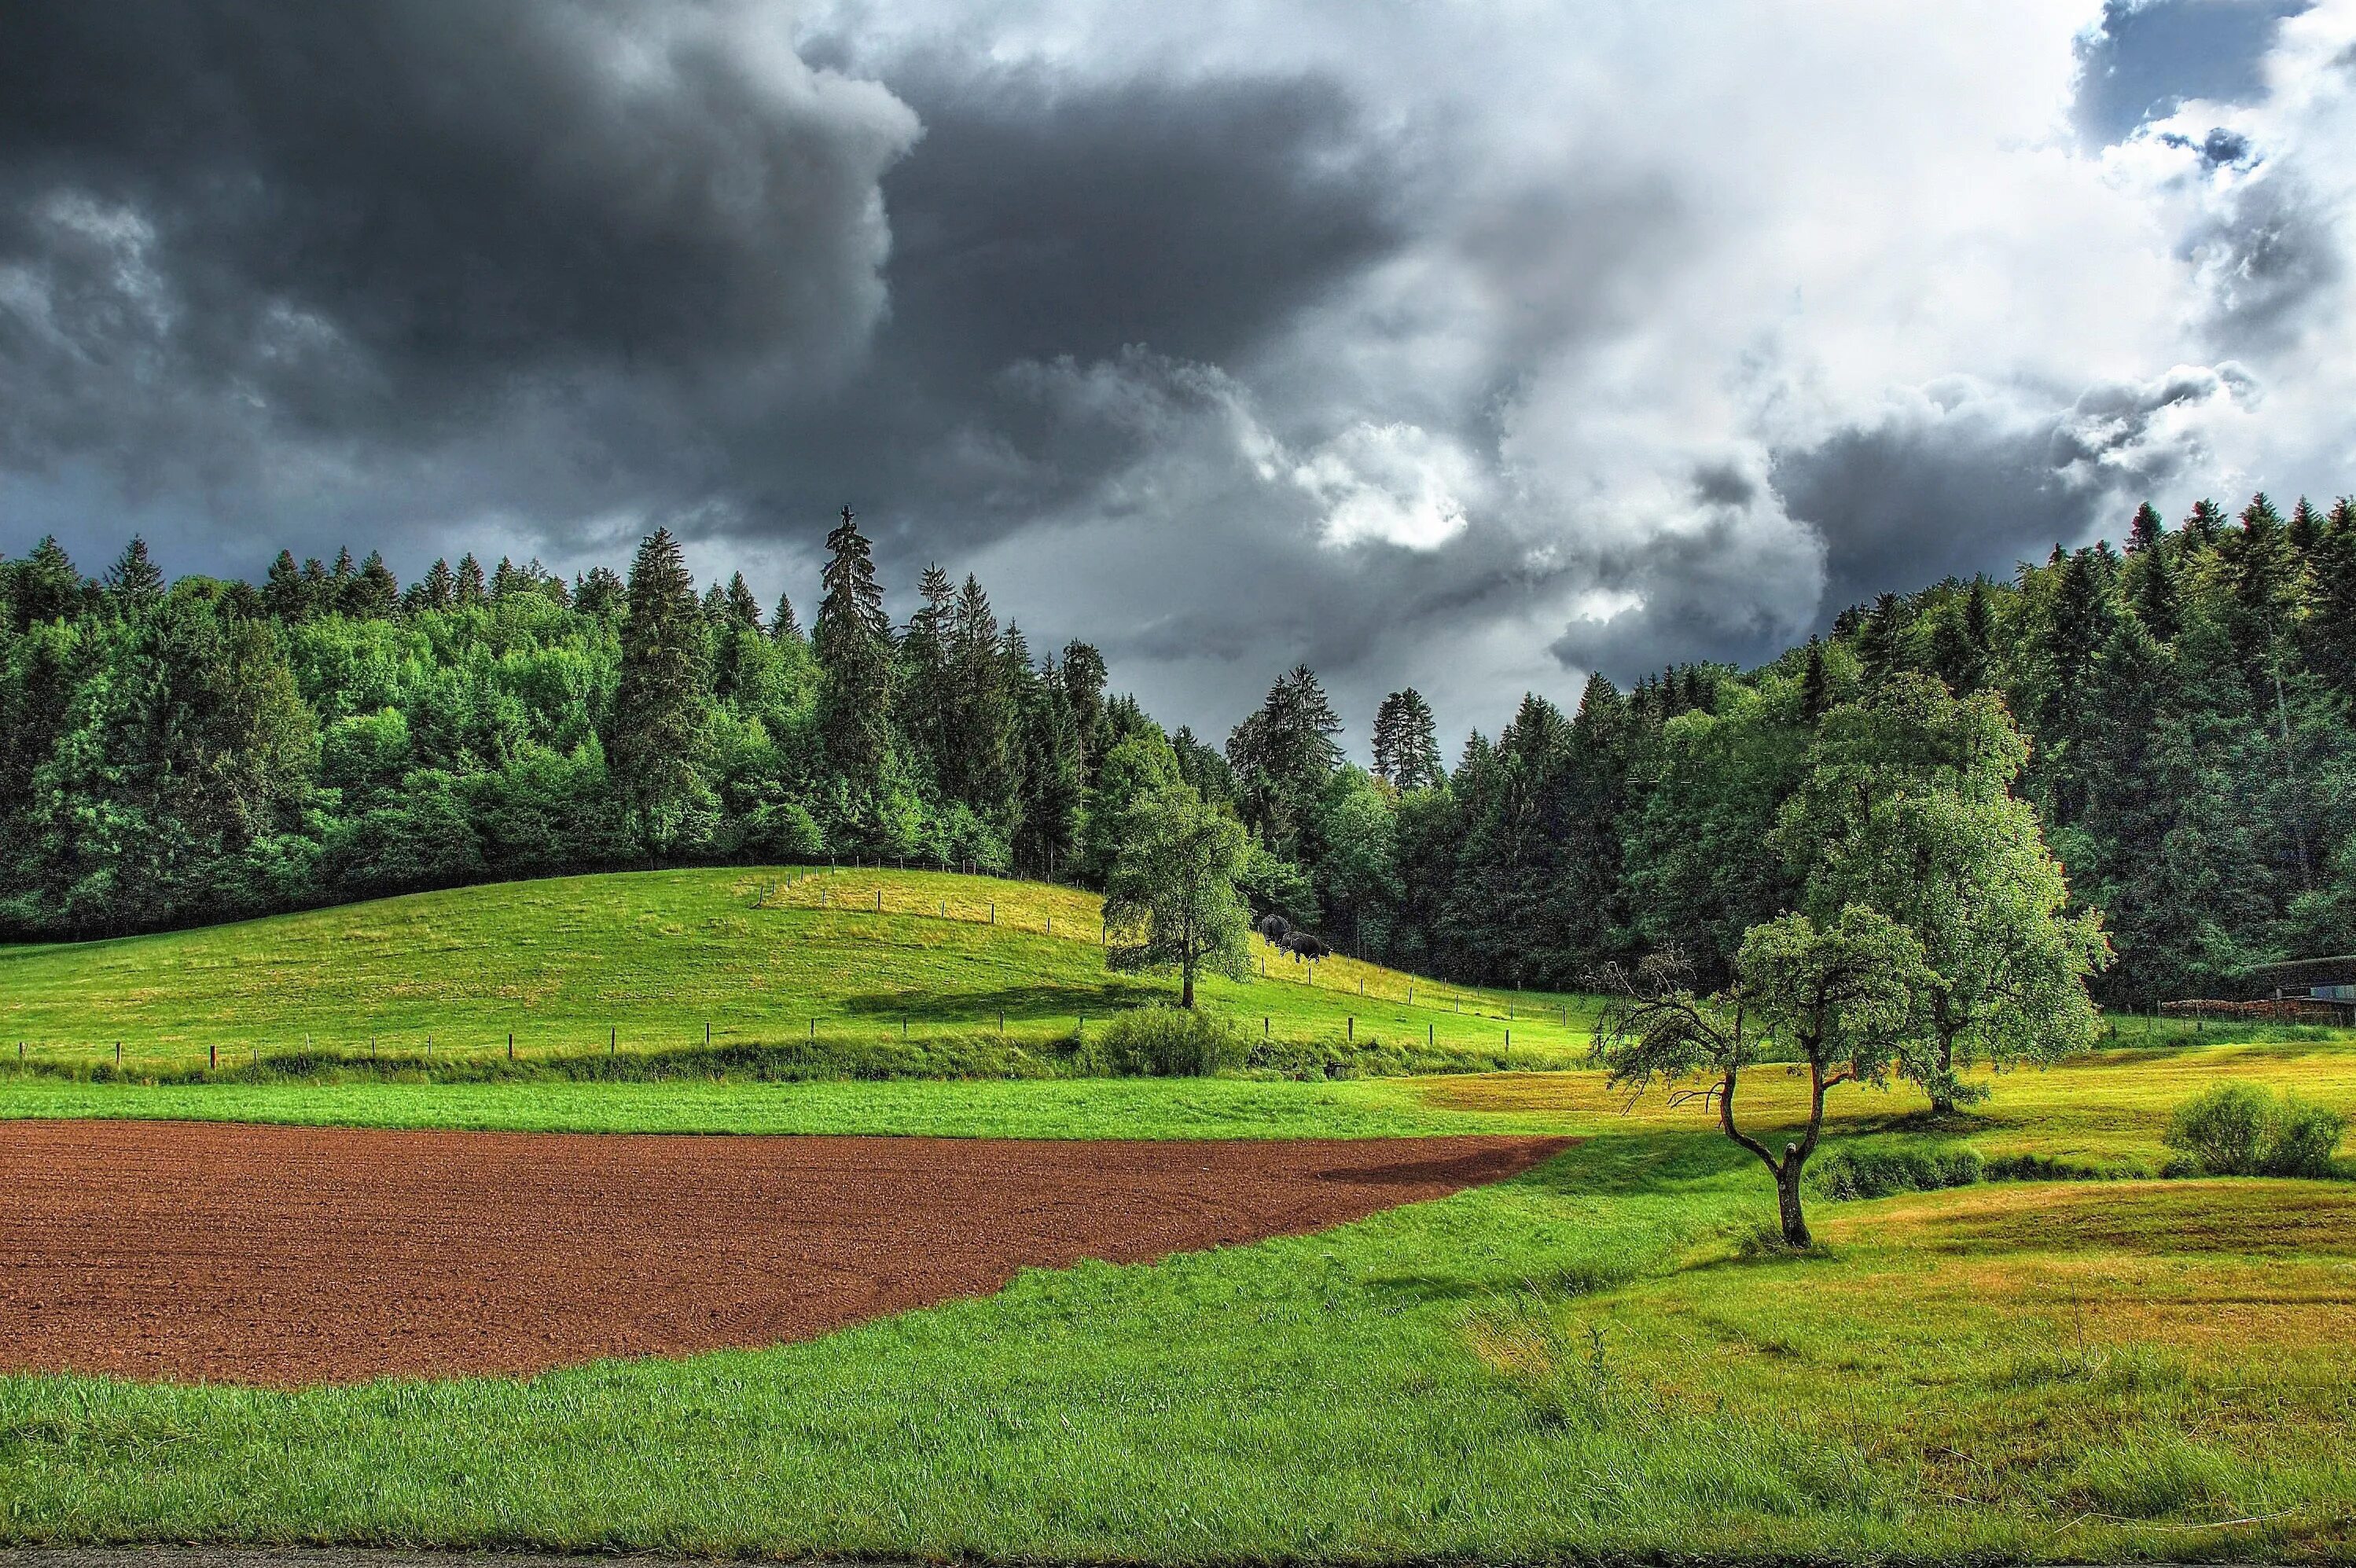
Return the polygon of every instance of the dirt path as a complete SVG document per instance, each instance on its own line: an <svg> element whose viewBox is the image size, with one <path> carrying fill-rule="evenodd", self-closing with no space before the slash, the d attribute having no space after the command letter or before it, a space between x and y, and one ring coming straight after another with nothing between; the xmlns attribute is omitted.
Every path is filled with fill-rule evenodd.
<svg viewBox="0 0 2356 1568"><path fill-rule="evenodd" d="M807 1338L861 1319L1001 1287L1018 1269L1097 1258L1119 1263L1322 1228L1524 1171L1565 1146L1559 1138L1472 1138L1270 1142L1098 1142L805 1136L696 1136L391 1131L161 1122L59 1121L0 1126L0 1369L285 1385L399 1376L523 1373L606 1356L673 1355Z"/></svg>

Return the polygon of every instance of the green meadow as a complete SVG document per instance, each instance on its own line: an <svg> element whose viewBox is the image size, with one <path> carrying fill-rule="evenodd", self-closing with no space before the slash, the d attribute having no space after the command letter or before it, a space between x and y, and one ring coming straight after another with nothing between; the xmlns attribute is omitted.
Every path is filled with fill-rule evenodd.
<svg viewBox="0 0 2356 1568"><path fill-rule="evenodd" d="M417 1065L504 1057L510 1034L519 1059L693 1049L704 1044L852 1046L987 1037L1044 1049L1120 1010L1174 1000L1174 984L1107 973L1097 895L1055 885L911 871L740 868L584 876L465 888L117 941L0 947L0 1053L59 1066L111 1065L119 1041L127 1073L249 1063L279 1052L371 1053ZM1254 977L1206 981L1204 1000L1251 1036L1282 1041L1427 1050L1472 1066L1563 1064L1584 1050L1593 1003L1583 997L1451 987L1337 955L1312 966L1254 940Z"/></svg>
<svg viewBox="0 0 2356 1568"><path fill-rule="evenodd" d="M1256 1562L2356 1560L2356 1393L2343 1364L2356 1314L2356 1183L2157 1179L2172 1108L2212 1083L2244 1079L2356 1112L2356 1045L2320 1030L2139 1042L2130 1028L2113 1048L2053 1068L1992 1076L1984 1104L1935 1122L1912 1091L1837 1090L1827 1147L1956 1147L2048 1158L2094 1179L1999 1182L1812 1208L1820 1246L1800 1254L1775 1245L1769 1181L1693 1107L1612 1091L1588 1068L1304 1083L1245 1079L822 1082L101 1082L0 1072L0 1116L167 1116L391 1126L1079 1137L1272 1137L1559 1131L1583 1141L1526 1177L1319 1233L1129 1265L1027 1272L1004 1291L771 1349L589 1365L537 1376L275 1391L43 1376L0 1377L0 1540L11 1543L194 1541L996 1561ZM1061 1011L1154 990L1103 976L1083 898L1039 889L999 902L1000 925L916 909L918 892L984 884L845 873L824 891L764 874L691 872L515 885L88 947L19 949L0 957L12 1019L52 1020L96 1008L142 1049L184 1060L214 1040L277 1040L358 1010L389 1038L499 1005L557 1037L632 1005L648 1034L667 1008L750 1031L824 1006L826 1028L877 1029L919 975L967 1027L999 1004L1044 1031ZM1221 983L1215 1003L1306 1031L1407 1010L1406 976L1336 965L1304 982ZM1778 1143L1802 1113L1801 1084L1770 1066L1745 1080L1746 1117ZM909 907L838 912L837 889L881 890ZM601 900L660 912L591 937ZM1585 1040L1574 1019L1550 1049L1574 1062ZM1504 1012L1506 995L1465 993L1465 1006Z"/></svg>

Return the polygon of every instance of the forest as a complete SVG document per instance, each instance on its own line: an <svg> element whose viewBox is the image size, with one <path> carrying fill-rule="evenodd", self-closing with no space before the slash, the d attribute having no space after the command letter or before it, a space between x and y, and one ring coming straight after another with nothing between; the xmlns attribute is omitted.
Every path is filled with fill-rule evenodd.
<svg viewBox="0 0 2356 1568"><path fill-rule="evenodd" d="M1123 812L1148 791L1183 783L1248 831L1240 884L1252 905L1347 953L1469 982L1578 988L1603 966L1674 948L1706 976L1723 976L1746 932L1798 903L1811 870L1786 821L1838 716L1928 688L1999 707L2028 744L2012 792L2033 811L2079 910L2100 910L2113 955L2094 988L2114 1007L2221 991L2254 963L2356 949L2356 505L2276 507L2261 494L2234 515L2204 500L2173 528L2146 505L2124 538L2022 564L2010 581L1951 581L1842 611L1826 635L1751 671L1697 662L1621 687L1592 675L1574 712L1529 694L1506 727L1443 756L1431 708L1413 688L1391 694L1374 716L1370 769L1344 760L1342 722L1312 669L1287 670L1220 744L1156 724L1083 641L1036 655L977 581L926 568L905 624L888 619L869 540L848 510L827 537L821 596L807 629L788 601L765 608L739 574L700 592L668 531L646 539L626 575L602 566L567 581L532 563L444 562L403 587L380 558L273 561L257 584L164 573L137 538L101 577L86 577L52 539L0 563L0 937L35 941L115 934L488 880L654 864L862 860L1011 872L1101 888Z"/></svg>

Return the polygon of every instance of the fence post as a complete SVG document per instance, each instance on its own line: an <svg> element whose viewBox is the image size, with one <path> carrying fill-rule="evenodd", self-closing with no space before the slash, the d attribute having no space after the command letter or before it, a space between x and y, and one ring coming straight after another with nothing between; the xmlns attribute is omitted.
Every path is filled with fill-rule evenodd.
<svg viewBox="0 0 2356 1568"><path fill-rule="evenodd" d="M617 1054L617 1027L609 1027L609 1057Z"/></svg>
<svg viewBox="0 0 2356 1568"><path fill-rule="evenodd" d="M209 1071L218 1070L218 1046L216 1042L209 1046ZM21 1060L21 1045L20 1047L20 1061Z"/></svg>
<svg viewBox="0 0 2356 1568"><path fill-rule="evenodd" d="M998 1028L1001 1037L1005 1032L1005 1016L1002 1010L998 1014Z"/></svg>
<svg viewBox="0 0 2356 1568"><path fill-rule="evenodd" d="M1355 1015L1350 1015L1347 1019L1346 1038L1351 1041L1355 1041Z"/></svg>
<svg viewBox="0 0 2356 1568"><path fill-rule="evenodd" d="M115 1061L119 1070L123 1057L123 1045L119 1040L115 1044Z"/></svg>
<svg viewBox="0 0 2356 1568"><path fill-rule="evenodd" d="M1264 1016L1263 1023L1264 1027L1263 1030L1264 1040L1270 1037L1270 1021L1269 1017Z"/></svg>
<svg viewBox="0 0 2356 1568"><path fill-rule="evenodd" d="M511 1062L515 1060L514 1040L513 1032L509 1030L507 1040L507 1049L508 1060Z"/></svg>
<svg viewBox="0 0 2356 1568"><path fill-rule="evenodd" d="M1436 1045L1436 1026L1428 1021L1427 1029L1427 1043L1429 1048Z"/></svg>

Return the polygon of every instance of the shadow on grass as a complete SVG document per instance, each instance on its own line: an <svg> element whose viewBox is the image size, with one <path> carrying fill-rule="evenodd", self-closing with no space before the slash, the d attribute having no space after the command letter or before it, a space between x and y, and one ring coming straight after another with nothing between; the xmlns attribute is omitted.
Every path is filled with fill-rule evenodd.
<svg viewBox="0 0 2356 1568"><path fill-rule="evenodd" d="M841 1011L858 1018L896 1021L905 1018L916 1023L994 1027L1001 1014L1010 1023L1069 1020L1080 1016L1108 1017L1116 1012L1175 998L1154 987L1112 979L1091 986L1061 983L1008 987L981 991L961 991L950 997L903 992L866 992L847 997L836 1004Z"/></svg>

